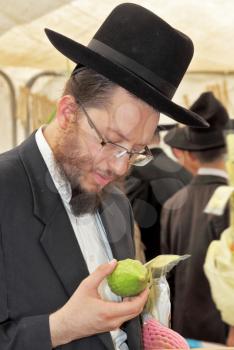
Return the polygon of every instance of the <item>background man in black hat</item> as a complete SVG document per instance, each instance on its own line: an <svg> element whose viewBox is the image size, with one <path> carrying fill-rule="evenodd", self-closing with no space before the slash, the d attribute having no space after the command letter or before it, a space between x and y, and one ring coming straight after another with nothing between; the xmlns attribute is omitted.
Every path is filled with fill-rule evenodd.
<svg viewBox="0 0 234 350"><path fill-rule="evenodd" d="M64 93L58 102L55 120L49 125L42 127L21 145L0 157L0 345L0 350L47 350L57 347L68 350L142 349L139 315L147 299L148 290L131 300L122 300L110 292L104 280L117 265L112 259L134 258L132 213L128 202L124 196L112 183L122 178L132 165L145 165L152 157L147 146L157 125L160 111L185 124L202 127L208 125L200 116L179 106L171 101L193 55L193 46L191 40L148 10L133 4L122 4L114 9L86 47L58 33L47 29L46 33L54 46L77 65L65 88Z"/></svg>
<svg viewBox="0 0 234 350"><path fill-rule="evenodd" d="M212 240L218 239L223 230L228 226L228 218L227 211L223 217L208 215L203 212L215 189L219 186L227 184L227 177L224 160L225 150L224 128L228 121L228 114L223 105L216 99L212 93L208 92L202 94L195 103L191 106L191 110L200 114L209 122L210 127L204 131L187 127L179 127L172 130L165 136L164 140L173 150L183 164L195 175L191 183L179 191L164 204L161 220L161 245L162 253L169 254L191 254L190 259L177 267L171 277L172 299L172 328L188 338L220 343L226 343L228 336L228 327L222 320L220 314L212 300L211 294L208 282L203 271L203 266L208 246Z"/></svg>
<svg viewBox="0 0 234 350"><path fill-rule="evenodd" d="M161 131L169 130L176 126L176 123L165 125L161 124L156 130L149 146L153 156L153 160L144 167L133 167L125 183L126 193L129 199L133 209L134 217L140 229L141 235L141 239L144 244L146 261L150 260L161 253L160 244L160 218L162 207L166 200L170 198L175 193L190 182L192 178L192 174L183 167L180 163L175 161L166 154L160 145L161 135L160 137Z"/></svg>

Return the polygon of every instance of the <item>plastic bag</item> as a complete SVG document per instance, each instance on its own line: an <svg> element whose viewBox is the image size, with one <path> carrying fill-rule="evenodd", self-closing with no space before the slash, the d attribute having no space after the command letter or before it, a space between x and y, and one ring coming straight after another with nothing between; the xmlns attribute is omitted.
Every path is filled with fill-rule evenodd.
<svg viewBox="0 0 234 350"><path fill-rule="evenodd" d="M234 229L230 227L222 233L220 241L216 240L211 243L208 249L205 261L204 268L205 273L209 281L211 289L212 296L215 303L218 309L220 310L223 321L230 325L234 326L234 304L233 300L234 290L234 252L232 249Z"/></svg>
<svg viewBox="0 0 234 350"><path fill-rule="evenodd" d="M166 274L175 266L181 261L187 259L190 255L185 255L181 256L177 255L160 255L145 264L145 268L146 266L149 271L150 277L150 292L149 296L143 315L143 319L144 321L152 317L159 321L162 324L168 327L170 324L171 304L170 301L170 290L169 285L166 279Z"/></svg>
<svg viewBox="0 0 234 350"><path fill-rule="evenodd" d="M186 259L189 255L180 256L176 255L160 255L144 265L148 268L150 279L150 293L143 315L143 326L142 330L144 350L148 350L157 349L161 350L170 349L189 349L189 345L181 335L169 328L171 308L170 297L170 291L168 283L166 279L166 274L176 265L182 260Z"/></svg>

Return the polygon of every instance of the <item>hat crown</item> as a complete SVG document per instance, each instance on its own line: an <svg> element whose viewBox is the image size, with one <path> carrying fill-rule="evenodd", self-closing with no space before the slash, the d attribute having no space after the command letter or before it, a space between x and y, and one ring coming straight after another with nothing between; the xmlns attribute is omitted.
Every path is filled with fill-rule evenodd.
<svg viewBox="0 0 234 350"><path fill-rule="evenodd" d="M199 129L191 127L186 126L181 128L175 128L168 132L164 139L165 143L166 143L172 147L190 151L204 151L212 149L217 149L225 146L224 129L226 129L229 118L227 111L221 102L217 99L215 97L212 92L205 92L196 100L190 108L194 113L196 113L205 119L210 125L210 127L205 129Z"/></svg>
<svg viewBox="0 0 234 350"><path fill-rule="evenodd" d="M210 127L206 129L197 130L197 132L209 132L216 129L220 130L220 131L225 128L229 119L228 113L226 109L220 101L216 98L212 92L206 92L201 94L199 98L194 102L190 108L190 110L196 113L204 118L210 125Z"/></svg>
<svg viewBox="0 0 234 350"><path fill-rule="evenodd" d="M154 13L138 5L130 3L126 3L118 6L113 10L95 34L94 39L110 47L118 53L123 54L126 58L130 59L148 70L155 75L174 87L173 95L181 80L193 56L193 44L190 38L172 27Z"/></svg>
<svg viewBox="0 0 234 350"><path fill-rule="evenodd" d="M52 44L63 54L77 64L72 73L73 76L84 66L95 71L125 89L161 112L182 123L196 127L208 127L207 122L195 113L184 108L171 101L172 98L193 56L193 44L189 37L175 29L155 14L141 6L131 3L126 3L118 6L113 10L98 30L89 44L85 46L65 36L50 29L45 29L47 35Z"/></svg>

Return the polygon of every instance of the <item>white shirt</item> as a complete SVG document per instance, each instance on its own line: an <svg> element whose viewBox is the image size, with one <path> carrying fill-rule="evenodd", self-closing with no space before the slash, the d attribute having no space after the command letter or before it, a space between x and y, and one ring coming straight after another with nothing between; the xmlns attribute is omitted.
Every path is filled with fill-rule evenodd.
<svg viewBox="0 0 234 350"><path fill-rule="evenodd" d="M89 271L91 273L101 264L111 261L113 258L112 252L103 226L99 214L87 214L77 217L72 212L69 204L72 194L70 184L61 176L52 151L43 134L42 127L38 129L35 135L36 142L40 152L46 164L50 174L61 198L70 220L72 226L80 247ZM128 350L128 346L125 342L127 338L127 334L120 329L110 332L116 350ZM121 298L112 293L105 280L100 286L99 291L103 299L117 301L121 301Z"/></svg>
<svg viewBox="0 0 234 350"><path fill-rule="evenodd" d="M220 169L214 168L210 168L203 167L199 168L199 169L197 173L197 175L210 175L224 177L226 179L228 179L228 175L226 171Z"/></svg>

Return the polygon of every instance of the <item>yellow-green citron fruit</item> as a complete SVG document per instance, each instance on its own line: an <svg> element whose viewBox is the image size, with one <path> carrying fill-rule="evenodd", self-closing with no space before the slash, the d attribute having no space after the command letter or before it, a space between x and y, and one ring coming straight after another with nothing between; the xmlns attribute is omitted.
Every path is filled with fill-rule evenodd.
<svg viewBox="0 0 234 350"><path fill-rule="evenodd" d="M148 271L144 265L140 261L131 259L119 260L115 269L107 278L108 284L113 293L123 297L128 297L137 295L146 288L148 280Z"/></svg>

